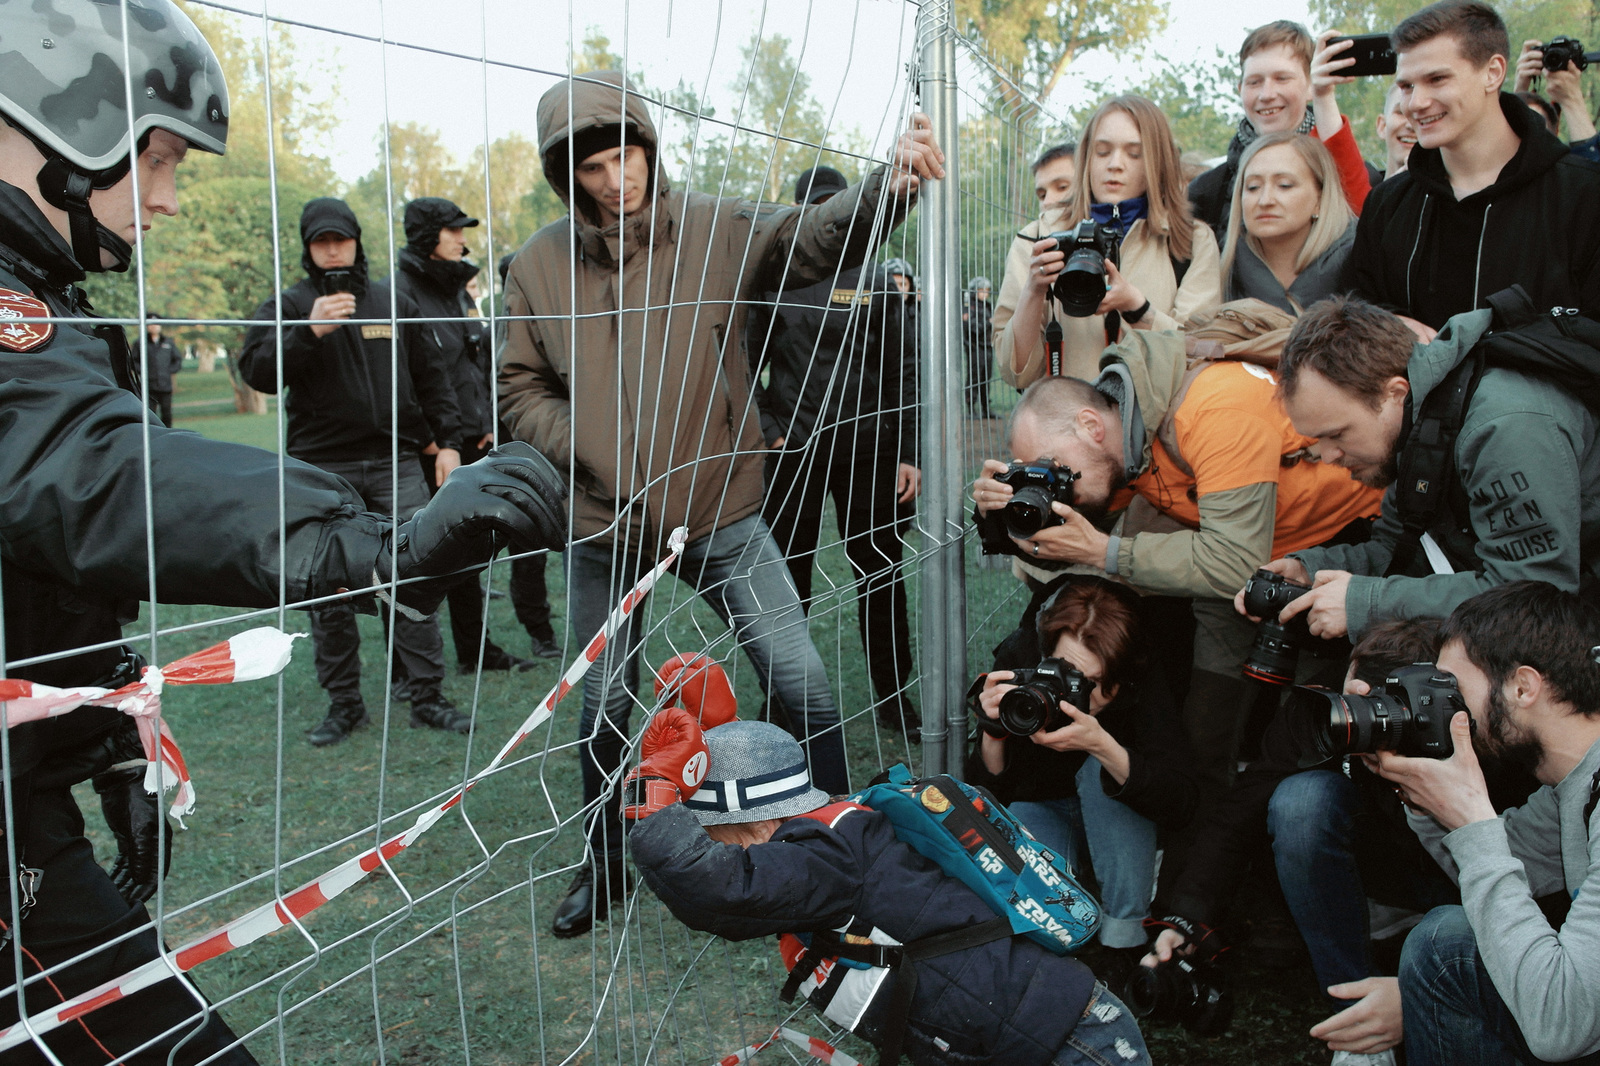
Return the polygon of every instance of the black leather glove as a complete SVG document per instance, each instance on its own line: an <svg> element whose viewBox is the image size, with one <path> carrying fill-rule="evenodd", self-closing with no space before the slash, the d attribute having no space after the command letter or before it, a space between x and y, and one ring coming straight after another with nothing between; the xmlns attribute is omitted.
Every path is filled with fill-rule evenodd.
<svg viewBox="0 0 1600 1066"><path fill-rule="evenodd" d="M93 786L100 796L103 818L117 842L119 854L110 871L113 883L129 904L144 902L155 895L158 878L170 871L172 834L170 823L162 834L159 827L165 818L160 809L160 797L145 790L143 783L146 766L143 747L132 719L126 719L112 737L118 762L92 777Z"/></svg>
<svg viewBox="0 0 1600 1066"><path fill-rule="evenodd" d="M485 566L504 546L518 550L561 549L566 545L567 511L565 482L547 459L525 442L513 442L497 447L475 463L455 469L428 505L397 529L393 558L386 540L374 567L379 581L390 581L392 561L401 583L398 598L402 606L426 615L436 609L454 581L413 581L418 578L447 578Z"/></svg>

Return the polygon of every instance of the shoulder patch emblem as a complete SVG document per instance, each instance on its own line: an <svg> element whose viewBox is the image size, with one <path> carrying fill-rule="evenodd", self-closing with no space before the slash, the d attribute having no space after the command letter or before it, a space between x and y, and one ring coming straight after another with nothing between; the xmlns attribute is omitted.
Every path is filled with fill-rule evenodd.
<svg viewBox="0 0 1600 1066"><path fill-rule="evenodd" d="M29 352L46 344L54 334L55 324L47 322L29 322L30 319L48 318L52 314L44 302L30 295L0 287L0 348L17 352Z"/></svg>
<svg viewBox="0 0 1600 1066"><path fill-rule="evenodd" d="M1276 384L1276 380L1271 371L1260 365L1240 360L1240 364L1246 372L1270 383Z"/></svg>

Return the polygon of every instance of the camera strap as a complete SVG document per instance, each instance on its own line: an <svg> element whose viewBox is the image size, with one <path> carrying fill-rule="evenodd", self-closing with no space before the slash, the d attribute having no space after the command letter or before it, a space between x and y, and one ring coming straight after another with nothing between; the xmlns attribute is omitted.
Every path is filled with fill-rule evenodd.
<svg viewBox="0 0 1600 1066"><path fill-rule="evenodd" d="M1596 808L1600 803L1600 767L1596 771L1591 779L1588 800L1583 811L1583 824L1586 829Z"/></svg>
<svg viewBox="0 0 1600 1066"><path fill-rule="evenodd" d="M1048 361L1048 372L1050 377L1060 377L1063 372L1063 330L1058 318L1052 317L1045 327L1044 335Z"/></svg>

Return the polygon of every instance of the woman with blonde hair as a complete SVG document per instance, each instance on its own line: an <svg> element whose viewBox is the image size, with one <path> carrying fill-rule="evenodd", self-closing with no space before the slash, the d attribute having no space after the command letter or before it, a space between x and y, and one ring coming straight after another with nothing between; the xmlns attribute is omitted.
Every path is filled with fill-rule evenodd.
<svg viewBox="0 0 1600 1066"><path fill-rule="evenodd" d="M1220 255L1210 228L1192 217L1178 151L1165 115L1150 101L1134 94L1107 98L1088 121L1076 155L1078 181L1068 204L1044 218L1053 233L1072 229L1087 218L1111 229L1120 237L1120 264L1105 262L1106 297L1087 316L1074 316L1053 297L1051 289L1068 256L1048 239L1037 242L1015 312L998 338L1001 377L1020 390L1051 372L1087 379L1095 377L1103 348L1119 339L1124 329L1175 329L1194 311L1220 298ZM1059 361L1048 351L1047 330L1054 321L1061 329Z"/></svg>
<svg viewBox="0 0 1600 1066"><path fill-rule="evenodd" d="M1242 155L1234 189L1222 267L1227 299L1256 298L1294 314L1339 290L1339 276L1355 239L1356 219L1346 202L1333 156L1319 140L1303 134L1282 131L1257 138Z"/></svg>

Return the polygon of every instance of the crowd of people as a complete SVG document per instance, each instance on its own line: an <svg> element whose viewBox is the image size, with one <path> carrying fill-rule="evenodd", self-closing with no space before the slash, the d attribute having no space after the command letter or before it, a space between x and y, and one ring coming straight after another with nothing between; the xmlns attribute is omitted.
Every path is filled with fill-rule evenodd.
<svg viewBox="0 0 1600 1066"><path fill-rule="evenodd" d="M1079 959L1002 928L972 886L901 839L881 811L854 801L837 694L807 625L828 501L855 581L860 640L878 724L916 740L903 540L920 491L918 297L910 265L879 251L946 163L926 116L914 114L887 162L854 184L824 165L796 175L791 204L758 204L674 186L645 99L616 71L563 78L536 108L542 172L569 212L500 262L491 337L468 244L477 220L443 197L410 200L393 276L369 278L360 220L342 199L313 198L300 211L303 280L264 297L237 360L246 383L285 398L287 457L170 429L175 348L154 321L138 343L94 320L77 286L87 271L126 270L140 229L178 209L174 174L189 150L226 151L228 91L211 46L175 5L153 0L125 27L85 17L68 32L38 13L40 50L0 71L0 397L11 446L0 453L7 674L56 686L119 684L143 664L119 639L139 600L248 606L307 603L325 711L306 739L327 748L367 724L356 613L378 613L393 642L392 688L414 727L469 734L474 720L446 698L442 605L462 672L531 668L490 636L481 567L512 548L511 601L536 658L562 655L544 575L549 552L563 552L567 647L581 647L684 528L677 573L730 628L767 697L760 722L658 706L640 732L642 630L634 613L596 656L577 717L587 854L551 921L557 938L587 934L631 888L630 864L685 924L733 938L803 935L791 982L864 1037L921 1062L1141 1063L1150 1057L1136 1019L1175 1019L1209 1036L1227 1027L1229 944L1265 950L1279 916L1331 1009L1312 1033L1339 1064L1600 1061L1600 493L1600 165L1571 42L1512 46L1502 19L1480 0L1441 0L1405 18L1386 39L1394 81L1373 127L1387 149L1381 170L1364 161L1338 99L1358 41L1280 21L1252 30L1239 51L1240 124L1223 161L1191 174L1161 108L1137 95L1112 96L1032 166L1040 211L1010 248L1000 286L976 275L960 296L968 416L992 418L991 377L1022 390L1004 440L970 488L981 550L1010 557L1028 606L972 689L968 777L1099 899L1098 945ZM169 830L142 784L143 746L126 714L90 709L10 730L11 871L0 937L25 947L25 995L6 995L0 1022L60 1002L159 954L147 911ZM37 1040L59 1061L255 1061L190 984L169 979ZM70 786L93 780L121 853L116 879L96 863ZM198 520L220 533L201 547L181 532ZM126 114L125 82L152 86Z"/></svg>

